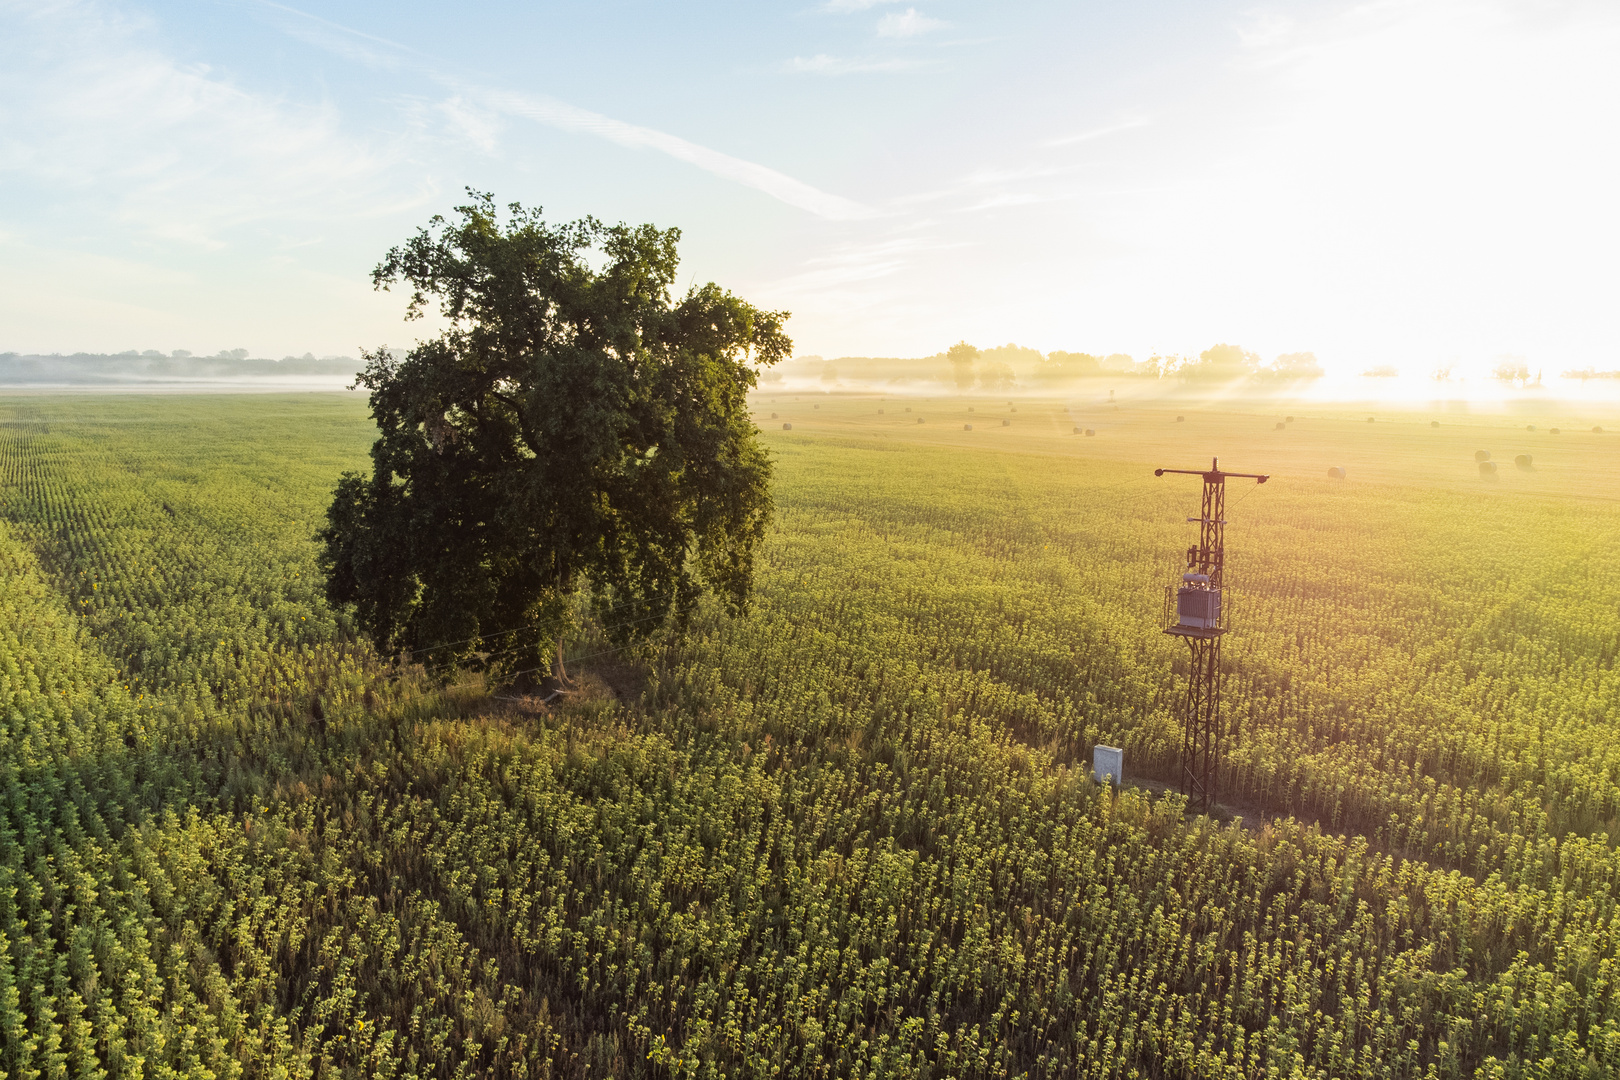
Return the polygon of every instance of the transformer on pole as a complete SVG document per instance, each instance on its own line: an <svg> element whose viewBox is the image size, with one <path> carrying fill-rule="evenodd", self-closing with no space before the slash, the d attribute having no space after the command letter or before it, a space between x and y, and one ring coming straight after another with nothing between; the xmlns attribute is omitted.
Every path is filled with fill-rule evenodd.
<svg viewBox="0 0 1620 1080"><path fill-rule="evenodd" d="M1228 628L1229 604L1223 605L1225 481L1229 478L1255 479L1260 485L1268 481L1269 475L1221 472L1214 458L1209 470L1155 469L1155 475L1183 474L1203 477L1202 514L1187 521L1200 523L1199 544L1189 548L1181 585L1175 588L1165 587L1164 633L1185 638L1190 648L1190 669L1183 705L1182 776L1181 791L1206 814L1216 799L1221 750L1220 697L1221 693L1220 640Z"/></svg>

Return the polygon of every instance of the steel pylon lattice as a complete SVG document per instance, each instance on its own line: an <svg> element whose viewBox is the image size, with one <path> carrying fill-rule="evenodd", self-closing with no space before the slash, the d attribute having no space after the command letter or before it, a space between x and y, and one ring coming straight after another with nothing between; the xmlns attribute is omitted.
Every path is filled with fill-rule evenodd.
<svg viewBox="0 0 1620 1080"><path fill-rule="evenodd" d="M1177 474L1201 476L1203 483L1200 517L1186 519L1200 523L1198 543L1187 549L1185 574L1171 604L1171 587L1166 588L1165 632L1186 639L1190 649L1190 665L1182 705L1181 789L1190 804L1207 813L1216 801L1222 756L1221 689L1221 639L1228 629L1229 604L1223 604L1224 572L1224 546L1226 479L1235 478L1253 479L1264 484L1269 475L1228 473L1220 470L1214 457L1209 470L1156 469L1154 475Z"/></svg>

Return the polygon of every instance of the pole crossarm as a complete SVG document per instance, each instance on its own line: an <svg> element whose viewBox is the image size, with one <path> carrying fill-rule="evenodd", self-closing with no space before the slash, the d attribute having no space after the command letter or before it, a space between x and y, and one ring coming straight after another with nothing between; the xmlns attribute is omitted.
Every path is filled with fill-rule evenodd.
<svg viewBox="0 0 1620 1080"><path fill-rule="evenodd" d="M1270 474L1248 474L1225 472L1221 472L1217 470L1189 470L1160 468L1155 470L1155 476L1162 476L1168 474L1194 475L1205 477L1214 476L1218 478L1216 482L1226 479L1235 478L1256 479L1258 483L1265 483L1270 479Z"/></svg>

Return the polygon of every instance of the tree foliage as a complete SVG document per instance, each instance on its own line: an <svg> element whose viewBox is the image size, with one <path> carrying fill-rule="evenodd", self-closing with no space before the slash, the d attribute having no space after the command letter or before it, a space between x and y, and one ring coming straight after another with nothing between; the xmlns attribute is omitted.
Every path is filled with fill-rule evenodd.
<svg viewBox="0 0 1620 1080"><path fill-rule="evenodd" d="M1103 370L1100 358L1091 354L1057 350L1048 353L1037 366L1035 376L1039 382L1058 383L1101 374Z"/></svg>
<svg viewBox="0 0 1620 1080"><path fill-rule="evenodd" d="M1210 381L1228 381L1249 377L1261 367L1260 356L1234 345L1218 344L1203 351L1196 362L1183 362L1176 372L1177 376L1187 380Z"/></svg>
<svg viewBox="0 0 1620 1080"><path fill-rule="evenodd" d="M1016 384L1016 375L1010 364L1000 360L988 360L979 364L978 385L981 390L992 392L998 392L1012 389Z"/></svg>
<svg viewBox="0 0 1620 1080"><path fill-rule="evenodd" d="M972 388L975 378L973 367L975 362L979 357L979 349L962 340L948 349L947 358L952 368L954 379L959 390L967 390Z"/></svg>
<svg viewBox="0 0 1620 1080"><path fill-rule="evenodd" d="M590 218L555 226L514 202L504 226L489 194L475 194L453 223L438 216L375 268L375 286L409 285L411 318L435 304L449 328L399 360L385 348L369 353L357 384L367 387L378 428L370 475L346 473L336 491L321 538L329 599L355 605L360 621L381 648L429 649L441 663L480 655L508 671L534 664L560 639L583 591L620 638L648 630L674 611L683 617L706 587L740 607L750 589L755 552L770 513L770 464L747 414L745 395L756 382L755 365L770 365L791 354L782 312L763 311L709 283L672 302L679 230L604 224Z"/></svg>
<svg viewBox="0 0 1620 1080"><path fill-rule="evenodd" d="M1291 381L1303 379L1313 379L1322 377L1325 373L1314 353L1307 351L1279 355L1273 363L1262 373L1271 379Z"/></svg>

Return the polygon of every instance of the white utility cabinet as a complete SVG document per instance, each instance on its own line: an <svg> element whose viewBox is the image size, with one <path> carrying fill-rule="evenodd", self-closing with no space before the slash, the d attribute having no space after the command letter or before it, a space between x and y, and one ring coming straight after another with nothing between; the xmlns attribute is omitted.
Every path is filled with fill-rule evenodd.
<svg viewBox="0 0 1620 1080"><path fill-rule="evenodd" d="M1116 785L1122 784L1124 771L1123 762L1123 749L1099 745L1094 747L1093 760L1094 777L1100 783L1110 780Z"/></svg>

